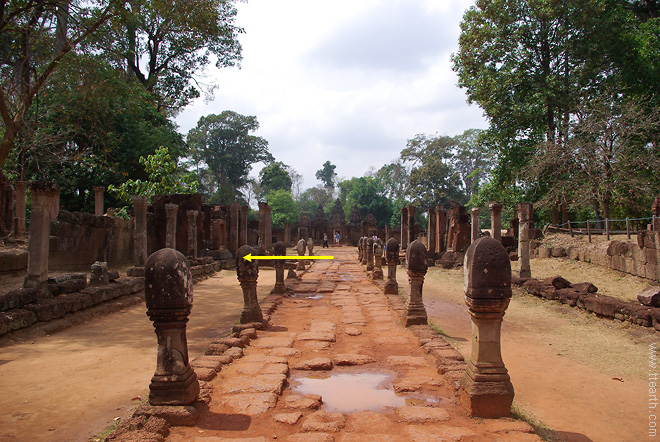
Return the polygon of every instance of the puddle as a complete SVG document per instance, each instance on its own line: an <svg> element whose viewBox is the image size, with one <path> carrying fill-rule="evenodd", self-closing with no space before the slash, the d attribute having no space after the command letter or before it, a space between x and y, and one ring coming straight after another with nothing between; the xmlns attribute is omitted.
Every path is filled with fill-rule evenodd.
<svg viewBox="0 0 660 442"><path fill-rule="evenodd" d="M312 299L320 299L324 297L324 295L320 294L310 294L300 293L296 293L291 295L292 298Z"/></svg>
<svg viewBox="0 0 660 442"><path fill-rule="evenodd" d="M296 378L292 389L298 393L307 394L317 394L322 396L323 408L328 411L350 412L367 410L378 411L385 407L396 407L423 404L430 402L437 402L437 400L427 398L413 397L406 395L397 395L391 388L392 375L373 373L360 373L358 374L337 374L333 375L323 374L315 375L303 378Z"/></svg>

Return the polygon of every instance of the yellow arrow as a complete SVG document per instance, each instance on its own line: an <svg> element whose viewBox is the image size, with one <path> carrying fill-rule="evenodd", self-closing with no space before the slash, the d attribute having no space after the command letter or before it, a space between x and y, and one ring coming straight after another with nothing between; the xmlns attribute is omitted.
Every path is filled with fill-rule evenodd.
<svg viewBox="0 0 660 442"><path fill-rule="evenodd" d="M314 259L334 259L334 256L302 256L298 255L284 256L276 256L278 255L271 256L253 256L251 253L243 257L246 260L251 262L254 259L265 259L269 260L274 259L301 259L305 260Z"/></svg>

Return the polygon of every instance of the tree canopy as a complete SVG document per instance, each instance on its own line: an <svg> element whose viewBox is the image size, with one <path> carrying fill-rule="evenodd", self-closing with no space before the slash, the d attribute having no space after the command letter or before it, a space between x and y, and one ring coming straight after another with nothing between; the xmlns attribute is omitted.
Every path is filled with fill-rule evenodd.
<svg viewBox="0 0 660 442"><path fill-rule="evenodd" d="M335 172L336 166L331 163L330 161L326 161L323 165L321 169L317 171L315 175L318 180L323 182L324 186L330 189L334 189L336 181L337 174Z"/></svg>

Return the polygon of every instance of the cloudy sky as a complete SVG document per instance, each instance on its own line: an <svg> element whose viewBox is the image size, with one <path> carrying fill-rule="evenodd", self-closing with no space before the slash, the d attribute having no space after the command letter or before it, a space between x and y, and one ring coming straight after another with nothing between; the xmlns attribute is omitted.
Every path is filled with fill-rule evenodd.
<svg viewBox="0 0 660 442"><path fill-rule="evenodd" d="M457 77L451 69L450 55L456 52L462 14L475 0L335 0L331 2L308 0L251 0L238 4L237 24L247 31L240 38L243 48L242 68L207 69L205 81L218 85L212 102L197 101L178 116L177 122L185 135L202 116L227 110L257 117L261 127L256 134L268 140L270 151L276 159L292 167L304 177L303 189L319 184L314 174L327 159L337 166L336 171L340 179L361 176L372 166L379 168L397 158L409 139L419 133L456 135L470 128L486 128L487 124L476 104L468 107L464 91L457 87ZM260 167L255 167L250 175L256 176Z"/></svg>

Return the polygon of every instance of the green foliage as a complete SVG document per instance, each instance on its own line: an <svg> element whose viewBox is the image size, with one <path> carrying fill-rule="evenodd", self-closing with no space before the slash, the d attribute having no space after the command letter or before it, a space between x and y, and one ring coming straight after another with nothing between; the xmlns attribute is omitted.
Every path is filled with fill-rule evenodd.
<svg viewBox="0 0 660 442"><path fill-rule="evenodd" d="M203 181L203 191L208 197L209 201L226 204L241 199L240 189L248 183L248 175L254 163L261 162L270 163L275 160L268 150L268 143L264 138L249 134L258 129L259 125L255 116L245 116L232 111L225 111L218 115L213 114L200 118L196 127L188 131L187 140L189 150L188 154L198 167L198 172L206 174L207 180Z"/></svg>
<svg viewBox="0 0 660 442"><path fill-rule="evenodd" d="M329 162L331 161L327 161L323 164L322 169L316 171L315 175L318 180L322 181L326 188L334 189L337 175L335 172L336 166Z"/></svg>
<svg viewBox="0 0 660 442"><path fill-rule="evenodd" d="M292 184L292 180L287 170L287 166L281 162L275 162L264 167L259 174L260 184L262 191L266 194L274 190L280 190L291 191Z"/></svg>
<svg viewBox="0 0 660 442"><path fill-rule="evenodd" d="M363 219L368 215L372 213L377 220L380 227L384 227L385 224L390 222L392 215L392 205L388 198L383 194L383 189L375 179L371 177L362 177L358 178L353 178L351 188L346 197L346 204L343 209L349 218L355 206L359 210L361 218Z"/></svg>
<svg viewBox="0 0 660 442"><path fill-rule="evenodd" d="M319 206L322 206L326 212L331 209L333 202L333 193L330 189L326 188L319 184L317 187L309 188L301 194L298 200L300 211L312 217L315 216Z"/></svg>
<svg viewBox="0 0 660 442"><path fill-rule="evenodd" d="M298 221L300 217L300 210L293 198L290 191L278 189L269 192L266 197L266 202L272 207L272 223L275 228L283 228L285 224L292 224Z"/></svg>
<svg viewBox="0 0 660 442"><path fill-rule="evenodd" d="M143 166L148 176L148 180L129 180L118 186L108 186L109 191L116 194L120 199L126 202L131 202L133 196L147 196L177 193L196 193L198 185L193 175L189 173L177 170L176 162L172 160L169 155L167 147L161 147L156 150L155 154L145 157L140 157L139 161Z"/></svg>

